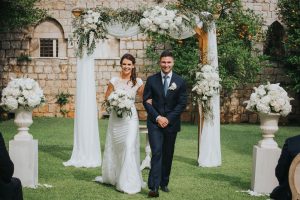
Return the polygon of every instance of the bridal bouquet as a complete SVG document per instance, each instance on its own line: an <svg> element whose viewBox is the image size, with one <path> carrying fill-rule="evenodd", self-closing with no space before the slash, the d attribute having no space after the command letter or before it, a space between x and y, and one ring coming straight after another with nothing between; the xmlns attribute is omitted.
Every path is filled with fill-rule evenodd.
<svg viewBox="0 0 300 200"><path fill-rule="evenodd" d="M104 105L108 113L111 113L112 110L114 110L119 118L122 118L126 116L130 116L131 118L132 113L131 109L134 104L134 98L128 94L129 93L123 90L115 90L117 91L113 91L108 98L104 103Z"/></svg>
<svg viewBox="0 0 300 200"><path fill-rule="evenodd" d="M212 107L211 102L211 98L219 93L220 88L221 88L219 75L218 74L216 70L210 65L205 64L207 65L202 66L200 71L196 73L196 82L193 87L191 91L195 93L195 99L197 102L202 104L205 119L206 118L213 118Z"/></svg>
<svg viewBox="0 0 300 200"><path fill-rule="evenodd" d="M270 84L269 81L267 85L260 85L258 88L254 87L254 92L250 95L250 100L244 102L247 103L246 109L252 111L269 114L270 113L275 113L279 114L283 116L287 116L291 111L292 107L289 100L293 100L293 98L289 98L287 93L283 88L279 86L279 83L275 84Z"/></svg>
<svg viewBox="0 0 300 200"><path fill-rule="evenodd" d="M19 78L17 79L13 79L8 83L7 87L2 90L2 96L0 106L1 106L7 111L14 111L21 108L26 109L32 109L37 107L43 103L45 102L45 98L43 94L43 90L39 87L38 83L34 80L29 78Z"/></svg>
<svg viewBox="0 0 300 200"><path fill-rule="evenodd" d="M140 26L147 31L156 32L163 34L168 33L174 31L180 31L184 25L183 21L184 17L183 15L179 15L177 14L177 10L167 10L166 8L158 6L155 6L155 7L145 11L144 10L143 17L140 21Z"/></svg>

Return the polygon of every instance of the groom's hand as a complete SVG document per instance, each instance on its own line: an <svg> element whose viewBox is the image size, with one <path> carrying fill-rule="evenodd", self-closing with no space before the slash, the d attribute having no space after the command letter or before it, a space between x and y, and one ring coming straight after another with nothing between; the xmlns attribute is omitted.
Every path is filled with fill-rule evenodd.
<svg viewBox="0 0 300 200"><path fill-rule="evenodd" d="M167 118L162 116L160 116L157 118L157 122L160 127L164 128L168 126L169 122Z"/></svg>

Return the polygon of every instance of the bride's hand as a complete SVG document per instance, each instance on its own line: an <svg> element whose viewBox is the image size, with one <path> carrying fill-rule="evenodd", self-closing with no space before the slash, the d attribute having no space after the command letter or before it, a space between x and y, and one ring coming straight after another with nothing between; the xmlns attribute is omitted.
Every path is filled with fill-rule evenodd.
<svg viewBox="0 0 300 200"><path fill-rule="evenodd" d="M151 105L152 105L152 99L148 99L146 102Z"/></svg>

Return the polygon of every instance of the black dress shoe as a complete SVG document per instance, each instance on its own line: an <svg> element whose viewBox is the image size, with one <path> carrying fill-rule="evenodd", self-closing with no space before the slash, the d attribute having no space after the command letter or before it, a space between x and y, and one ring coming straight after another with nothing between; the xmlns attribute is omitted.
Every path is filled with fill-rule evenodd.
<svg viewBox="0 0 300 200"><path fill-rule="evenodd" d="M170 192L170 191L167 186L161 186L161 190L165 192Z"/></svg>
<svg viewBox="0 0 300 200"><path fill-rule="evenodd" d="M149 199L150 198L154 198L159 197L159 194L158 189L153 189L155 190L150 190L148 194Z"/></svg>

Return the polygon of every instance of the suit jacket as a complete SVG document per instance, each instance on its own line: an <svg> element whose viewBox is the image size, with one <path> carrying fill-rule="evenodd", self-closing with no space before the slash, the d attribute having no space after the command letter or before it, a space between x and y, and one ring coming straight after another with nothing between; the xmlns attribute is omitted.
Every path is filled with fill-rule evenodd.
<svg viewBox="0 0 300 200"><path fill-rule="evenodd" d="M1 131L0 134L0 183L8 183L10 182L14 171L14 167L13 163L10 158L5 146L4 140Z"/></svg>
<svg viewBox="0 0 300 200"><path fill-rule="evenodd" d="M176 88L174 90L168 89L166 97L164 94L164 91L162 82L161 73L160 72L153 75L148 78L145 86L143 98L143 104L148 114L147 119L147 125L150 132L152 128L157 128L158 126L156 119L159 115L166 117L169 121L169 125L166 128L167 131L172 132L176 132L180 131L181 126L180 121L180 115L186 109L187 100L186 83L180 76L173 72L170 82L169 86L176 84ZM146 102L148 99L152 99L152 105Z"/></svg>
<svg viewBox="0 0 300 200"><path fill-rule="evenodd" d="M287 200L291 199L291 193L288 181L288 177L289 169L290 166L292 161L299 152L300 154L300 135L299 135L287 139L282 149L282 151L275 170L275 174L279 182L279 186L278 186L274 189L270 195L271 198L278 200Z"/></svg>

